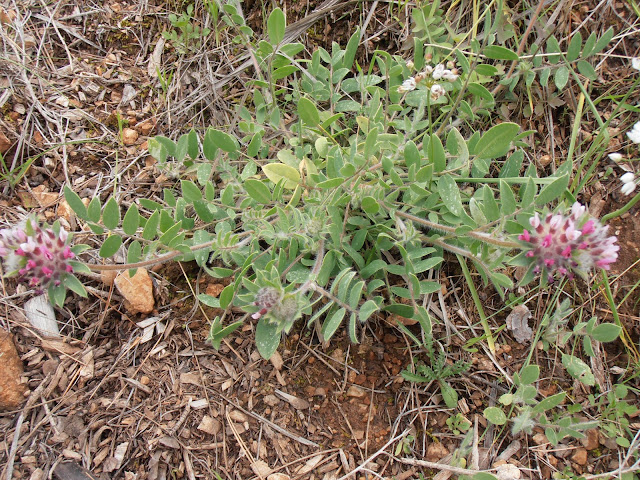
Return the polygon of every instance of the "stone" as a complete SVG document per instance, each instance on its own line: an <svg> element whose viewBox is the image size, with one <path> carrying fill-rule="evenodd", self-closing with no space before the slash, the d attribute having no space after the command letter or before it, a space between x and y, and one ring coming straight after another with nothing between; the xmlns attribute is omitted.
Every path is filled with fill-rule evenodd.
<svg viewBox="0 0 640 480"><path fill-rule="evenodd" d="M134 276L130 277L129 272L125 271L118 274L115 280L115 284L118 291L125 298L125 308L132 314L142 313L147 314L152 312L154 307L153 286L147 270L142 268L138 268Z"/></svg>
<svg viewBox="0 0 640 480"><path fill-rule="evenodd" d="M23 373L23 366L14 344L12 335L7 331L0 328L0 356L2 363L2 373L0 376L0 410L13 410L19 407L24 399L27 388L21 381L21 377Z"/></svg>
<svg viewBox="0 0 640 480"><path fill-rule="evenodd" d="M576 449L571 458L574 462L581 466L585 466L587 464L588 458L588 453L586 449L584 448L579 448L577 449Z"/></svg>
<svg viewBox="0 0 640 480"><path fill-rule="evenodd" d="M512 464L507 463L498 466L496 470L496 475L495 475L498 480L517 480L521 478L521 472L519 468Z"/></svg>
<svg viewBox="0 0 640 480"><path fill-rule="evenodd" d="M138 139L139 134L136 130L129 128L124 128L122 131L122 140L125 145L131 145L135 144Z"/></svg>
<svg viewBox="0 0 640 480"><path fill-rule="evenodd" d="M437 462L449 454L448 450L445 446L440 443L431 443L427 449L426 456L426 460L432 462Z"/></svg>
<svg viewBox="0 0 640 480"><path fill-rule="evenodd" d="M347 393L346 392L347 397L360 398L364 397L366 394L365 390L355 385L353 385L348 388Z"/></svg>
<svg viewBox="0 0 640 480"><path fill-rule="evenodd" d="M585 438L580 439L580 441L583 446L588 451L593 450L599 447L599 434L598 429L590 429L585 432Z"/></svg>

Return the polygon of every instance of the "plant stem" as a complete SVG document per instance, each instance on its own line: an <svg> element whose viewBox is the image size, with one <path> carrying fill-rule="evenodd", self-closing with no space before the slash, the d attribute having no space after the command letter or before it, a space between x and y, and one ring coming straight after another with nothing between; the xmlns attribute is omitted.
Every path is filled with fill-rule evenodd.
<svg viewBox="0 0 640 480"><path fill-rule="evenodd" d="M84 265L93 271L119 271L147 267L167 262L176 258L185 253L185 252L175 250L164 255L148 260L128 264L100 265L90 264L84 263ZM190 251L193 252L210 247L216 243L216 239L211 241L189 247ZM245 245L250 241L251 237L248 237L237 244L230 248L237 248Z"/></svg>
<svg viewBox="0 0 640 480"><path fill-rule="evenodd" d="M612 219L622 215L631 209L640 199L640 192L633 197L634 198L621 208L615 211L605 215L601 218L602 224Z"/></svg>
<svg viewBox="0 0 640 480"><path fill-rule="evenodd" d="M475 305L478 311L480 319L487 341L488 347L491 353L495 355L495 342L486 316L472 278L465 261L461 255L456 255L463 271L464 276L467 283Z"/></svg>

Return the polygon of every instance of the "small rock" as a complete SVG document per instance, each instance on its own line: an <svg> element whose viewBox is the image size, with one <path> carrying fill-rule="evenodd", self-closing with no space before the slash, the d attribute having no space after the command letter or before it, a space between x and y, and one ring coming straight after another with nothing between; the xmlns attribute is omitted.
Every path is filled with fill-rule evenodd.
<svg viewBox="0 0 640 480"><path fill-rule="evenodd" d="M585 447L586 450L590 451L596 449L599 445L599 434L598 429L590 429L585 432L586 436L582 439L580 439L581 444Z"/></svg>
<svg viewBox="0 0 640 480"><path fill-rule="evenodd" d="M122 131L122 140L125 145L133 145L138 139L139 134L136 130L129 128L124 128Z"/></svg>
<svg viewBox="0 0 640 480"><path fill-rule="evenodd" d="M545 434L541 433L538 433L533 436L533 440L536 445L540 445L549 443L548 442L548 440Z"/></svg>
<svg viewBox="0 0 640 480"><path fill-rule="evenodd" d="M148 274L147 270L139 268L134 276L130 277L128 271L122 272L118 274L115 280L116 287L125 300L125 307L131 314L142 313L152 313L154 306L153 287L151 279Z"/></svg>
<svg viewBox="0 0 640 480"><path fill-rule="evenodd" d="M496 471L496 475L495 475L498 480L517 480L521 478L521 472L519 468L512 464L507 463L498 466Z"/></svg>
<svg viewBox="0 0 640 480"><path fill-rule="evenodd" d="M450 453L445 446L440 443L431 443L427 449L426 456L426 460L432 462L436 462L440 460Z"/></svg>
<svg viewBox="0 0 640 480"><path fill-rule="evenodd" d="M2 364L2 373L0 376L0 410L12 410L18 407L24 399L24 395L27 389L21 382L21 377L23 373L23 366L13 342L12 334L0 328L0 357Z"/></svg>
<svg viewBox="0 0 640 480"><path fill-rule="evenodd" d="M70 207L66 200L62 199L59 203L58 205L57 212L58 216L65 219L69 222L71 222L71 218L75 215L73 211Z"/></svg>
<svg viewBox="0 0 640 480"><path fill-rule="evenodd" d="M366 391L356 385L353 385L348 388L347 393L346 392L347 397L360 398L364 397L366 395Z"/></svg>
<svg viewBox="0 0 640 480"><path fill-rule="evenodd" d="M221 427L221 422L207 415L205 415L198 426L197 429L204 432L214 436L220 431Z"/></svg>
<svg viewBox="0 0 640 480"><path fill-rule="evenodd" d="M314 396L326 397L327 395L326 389L321 387L317 387L314 391Z"/></svg>
<svg viewBox="0 0 640 480"><path fill-rule="evenodd" d="M587 464L588 458L588 453L586 449L584 448L578 448L574 453L571 458L573 461L579 465L583 466Z"/></svg>
<svg viewBox="0 0 640 480"><path fill-rule="evenodd" d="M273 407L275 407L280 401L276 396L272 394L267 394L269 395L264 396L263 400L266 405Z"/></svg>

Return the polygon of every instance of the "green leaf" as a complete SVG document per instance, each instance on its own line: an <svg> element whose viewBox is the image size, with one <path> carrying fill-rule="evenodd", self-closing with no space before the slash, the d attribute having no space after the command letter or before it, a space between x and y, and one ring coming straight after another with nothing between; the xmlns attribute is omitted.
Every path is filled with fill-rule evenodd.
<svg viewBox="0 0 640 480"><path fill-rule="evenodd" d="M234 296L235 288L234 284L230 284L223 289L219 296L220 302L220 308L224 309L226 310L231 304Z"/></svg>
<svg viewBox="0 0 640 480"><path fill-rule="evenodd" d="M107 202L104 207L102 215L102 221L105 227L110 230L113 230L117 228L120 222L120 208L114 197L111 197Z"/></svg>
<svg viewBox="0 0 640 480"><path fill-rule="evenodd" d="M614 35L614 31L613 27L610 27L598 40L595 45L593 49L590 53L594 55L601 52L611 41Z"/></svg>
<svg viewBox="0 0 640 480"><path fill-rule="evenodd" d="M366 213L371 215L375 214L379 211L380 207L379 203L375 198L370 196L367 196L362 199L361 206Z"/></svg>
<svg viewBox="0 0 640 480"><path fill-rule="evenodd" d="M342 61L340 65L341 68L352 69L353 65L359 44L361 35L360 34L360 29L359 26L351 36L348 41Z"/></svg>
<svg viewBox="0 0 640 480"><path fill-rule="evenodd" d="M103 258L108 258L114 255L118 251L122 244L122 238L118 235L109 235L105 240L99 251L99 255Z"/></svg>
<svg viewBox="0 0 640 480"><path fill-rule="evenodd" d="M210 161L214 161L218 151L218 147L214 138L215 133L212 133L216 130L210 127L207 131L204 137L203 142L203 153L206 159Z"/></svg>
<svg viewBox="0 0 640 480"><path fill-rule="evenodd" d="M214 308L220 308L220 303L219 299L211 295L202 293L198 295L198 300L207 306Z"/></svg>
<svg viewBox="0 0 640 480"><path fill-rule="evenodd" d="M202 248L193 252L194 258L198 266L202 267L202 266L206 265L210 255L210 248ZM196 230L193 235L193 245L201 245L210 241L211 239L211 234L204 230Z"/></svg>
<svg viewBox="0 0 640 480"><path fill-rule="evenodd" d="M363 323L368 320L371 315L379 309L379 308L375 301L371 300L367 300L358 310L358 317L359 321Z"/></svg>
<svg viewBox="0 0 640 480"><path fill-rule="evenodd" d="M516 61L520 59L517 53L504 47L495 45L491 45L486 47L482 53L488 58L496 60L507 60Z"/></svg>
<svg viewBox="0 0 640 480"><path fill-rule="evenodd" d="M494 475L484 472L479 472L475 474L474 474L472 478L472 480L499 480Z"/></svg>
<svg viewBox="0 0 640 480"><path fill-rule="evenodd" d="M267 360L271 357L276 350L280 342L281 335L281 331L278 326L268 322L263 315L259 321L256 328L255 338L257 349L262 357Z"/></svg>
<svg viewBox="0 0 640 480"><path fill-rule="evenodd" d="M515 212L517 207L517 203L512 189L506 181L500 179L499 186L500 190L501 208L501 212L502 216L506 216L511 214Z"/></svg>
<svg viewBox="0 0 640 480"><path fill-rule="evenodd" d="M569 70L563 65L556 70L554 77L554 82L558 90L563 90L567 83L569 78Z"/></svg>
<svg viewBox="0 0 640 480"><path fill-rule="evenodd" d="M550 396L540 401L534 408L534 412L541 413L552 409L561 404L566 396L565 392L560 392L560 393Z"/></svg>
<svg viewBox="0 0 640 480"><path fill-rule="evenodd" d="M286 21L284 12L279 8L275 8L271 13L268 18L267 23L267 30L270 42L274 46L282 42L284 38L286 25Z"/></svg>
<svg viewBox="0 0 640 480"><path fill-rule="evenodd" d="M562 195L563 195L566 190L569 183L569 175L564 175L554 180L552 183L551 183L544 186L540 192L535 198L535 205L540 206L548 204Z"/></svg>
<svg viewBox="0 0 640 480"><path fill-rule="evenodd" d="M507 420L506 416L502 409L495 407L489 407L484 410L483 415L488 421L495 425L504 425Z"/></svg>
<svg viewBox="0 0 640 480"><path fill-rule="evenodd" d="M267 186L262 182L255 179L247 179L244 184L245 189L250 197L255 200L259 203L265 205L271 203L271 192Z"/></svg>
<svg viewBox="0 0 640 480"><path fill-rule="evenodd" d="M153 240L157 236L160 217L160 214L158 210L156 210L147 221L143 230L142 237L146 240Z"/></svg>
<svg viewBox="0 0 640 480"><path fill-rule="evenodd" d="M445 205L450 212L457 216L461 214L463 209L460 191L455 181L450 174L446 174L438 180L438 191Z"/></svg>
<svg viewBox="0 0 640 480"><path fill-rule="evenodd" d="M300 174L294 167L280 163L270 163L272 164L263 165L262 168L267 178L277 185L282 179L284 188L293 189L300 183Z"/></svg>
<svg viewBox="0 0 640 480"><path fill-rule="evenodd" d="M560 60L561 56L559 55L562 51L560 48L559 43L555 36L552 35L548 38L546 46L546 52L549 54L556 54L554 55L548 55L548 59L551 64L557 64Z"/></svg>
<svg viewBox="0 0 640 480"><path fill-rule="evenodd" d="M124 232L128 235L134 235L139 227L140 217L137 205L133 202L125 214L123 221L122 227Z"/></svg>
<svg viewBox="0 0 640 480"><path fill-rule="evenodd" d="M435 172L440 172L444 170L446 166L446 154L442 143L440 139L436 134L432 134L428 145L427 156L430 162L433 166Z"/></svg>
<svg viewBox="0 0 640 480"><path fill-rule="evenodd" d="M224 151L229 153L238 151L239 146L237 140L232 136L222 131L215 129L209 129L208 134L211 142L217 147ZM206 150L205 153L206 156Z"/></svg>
<svg viewBox="0 0 640 480"><path fill-rule="evenodd" d="M478 158L491 159L499 157L506 154L511 143L519 133L520 129L519 124L506 122L494 126L487 131L477 142L474 149L474 153Z"/></svg>
<svg viewBox="0 0 640 480"><path fill-rule="evenodd" d="M596 340L602 342L611 342L617 339L621 332L621 327L617 325L609 323L605 323L596 326L591 333L591 336Z"/></svg>
<svg viewBox="0 0 640 480"><path fill-rule="evenodd" d="M100 200L98 196L94 196L89 205L87 209L88 220L95 223L99 222L102 209Z"/></svg>
<svg viewBox="0 0 640 480"><path fill-rule="evenodd" d="M136 240L129 244L127 252L127 263L135 263L139 262L141 258L142 250L141 243Z"/></svg>
<svg viewBox="0 0 640 480"><path fill-rule="evenodd" d="M588 62L584 60L577 61L577 66L578 70L582 75L588 79L592 80L597 80L598 76L595 70L592 65Z"/></svg>
<svg viewBox="0 0 640 480"><path fill-rule="evenodd" d="M522 384L527 385L531 384L538 380L540 373L540 367L537 365L529 365L521 369L519 376Z"/></svg>
<svg viewBox="0 0 640 480"><path fill-rule="evenodd" d="M453 409L457 407L458 397L456 390L452 387L444 380L439 380L438 382L440 387L443 399L447 407Z"/></svg>
<svg viewBox="0 0 640 480"><path fill-rule="evenodd" d="M221 323L217 317L211 325L209 334L208 339L216 350L219 350L221 345L222 340L228 336L245 323L241 321L235 322L228 326L223 328L221 327Z"/></svg>
<svg viewBox="0 0 640 480"><path fill-rule="evenodd" d="M303 121L305 123L312 126L317 126L320 122L320 118L319 113L314 103L305 97L301 97L298 101L298 114Z"/></svg>
<svg viewBox="0 0 640 480"><path fill-rule="evenodd" d="M83 202L77 194L67 186L65 186L64 191L64 195L67 202L76 215L80 218L84 220L89 220L87 209Z"/></svg>
<svg viewBox="0 0 640 480"><path fill-rule="evenodd" d="M194 182L187 180L181 180L181 188L183 196L185 201L191 204L196 201L202 200L203 197L200 189Z"/></svg>
<svg viewBox="0 0 640 480"><path fill-rule="evenodd" d="M330 318L326 319L322 326L321 332L324 339L326 341L330 340L335 333L337 329L340 325L344 317L346 312L346 308L341 308L332 314Z"/></svg>
<svg viewBox="0 0 640 480"><path fill-rule="evenodd" d="M73 275L67 275L64 279L63 283L64 287L72 291L82 297L86 298L88 297L87 292L83 284Z"/></svg>
<svg viewBox="0 0 640 480"><path fill-rule="evenodd" d="M566 58L568 62L572 62L578 59L582 46L582 36L579 30L576 30L568 46Z"/></svg>
<svg viewBox="0 0 640 480"><path fill-rule="evenodd" d="M59 307L63 307L66 295L66 288L62 285L51 285L48 289L48 295L51 302L55 305Z"/></svg>
<svg viewBox="0 0 640 480"><path fill-rule="evenodd" d="M198 157L199 153L198 136L196 132L192 129L187 135L187 152L191 159L195 159Z"/></svg>
<svg viewBox="0 0 640 480"><path fill-rule="evenodd" d="M420 169L421 164L421 158L420 153L415 143L410 139L406 144L404 150L404 154L405 164L408 169L413 165Z"/></svg>
<svg viewBox="0 0 640 480"><path fill-rule="evenodd" d="M566 354L562 354L562 363L572 377L577 379L586 385L591 386L595 385L595 378L589 366L580 359L572 355Z"/></svg>
<svg viewBox="0 0 640 480"><path fill-rule="evenodd" d="M586 58L591 55L592 52L595 46L597 39L597 35L595 31L591 33L587 39L584 44L583 51L583 58Z"/></svg>

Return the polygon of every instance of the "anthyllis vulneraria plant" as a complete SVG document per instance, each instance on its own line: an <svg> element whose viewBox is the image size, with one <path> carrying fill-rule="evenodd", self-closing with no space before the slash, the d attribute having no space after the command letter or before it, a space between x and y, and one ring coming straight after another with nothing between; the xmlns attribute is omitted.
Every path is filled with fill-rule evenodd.
<svg viewBox="0 0 640 480"><path fill-rule="evenodd" d="M58 299L61 292L63 300L66 287L86 297L85 289L73 274L80 270L86 270L81 263L73 260L76 256L76 248L72 249L68 233L58 225L50 228L39 226L33 218L27 218L24 223L13 228L0 230L0 256L3 260L7 276L17 275L19 281L24 282L38 293L48 290L53 300Z"/></svg>
<svg viewBox="0 0 640 480"><path fill-rule="evenodd" d="M534 265L533 272L547 274L547 281L553 281L556 274L573 278L576 273L584 277L589 269L597 267L607 270L617 259L619 247L616 243L617 237L608 235L608 226L604 226L597 220L591 217L584 206L577 202L572 205L570 213L546 214L543 218L536 212L529 222L532 227L531 231L526 230L518 237L526 250L525 257Z"/></svg>

